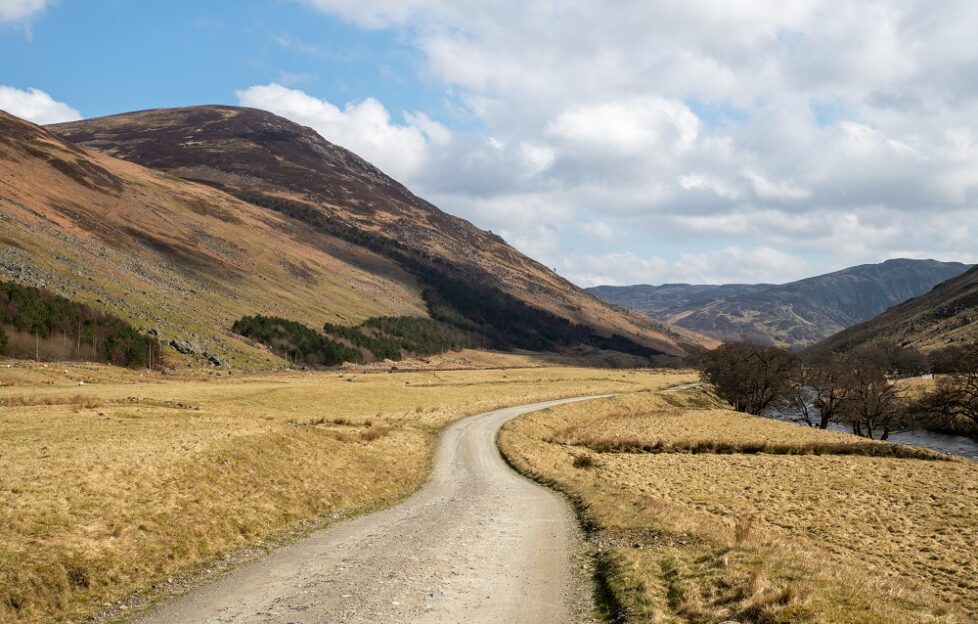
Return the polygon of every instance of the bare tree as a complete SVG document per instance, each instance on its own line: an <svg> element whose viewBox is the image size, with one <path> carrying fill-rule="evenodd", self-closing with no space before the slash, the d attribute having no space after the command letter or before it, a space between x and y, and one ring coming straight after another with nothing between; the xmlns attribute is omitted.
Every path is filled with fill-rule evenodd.
<svg viewBox="0 0 978 624"><path fill-rule="evenodd" d="M941 366L940 372L946 373L937 380L935 389L925 394L914 403L914 409L927 417L929 423L943 429L973 434L978 432L978 342L962 347L950 347L944 350L939 359Z"/></svg>
<svg viewBox="0 0 978 624"><path fill-rule="evenodd" d="M854 434L874 439L887 440L892 433L912 429L914 424L906 404L896 386L888 380L883 370L871 362L855 366L850 381L849 395L843 406L842 413L851 425Z"/></svg>
<svg viewBox="0 0 978 624"><path fill-rule="evenodd" d="M853 386L853 369L849 356L836 354L832 354L817 361L812 368L811 383L813 390L813 406L818 414L818 428L827 429L829 423L838 419L845 408L851 397Z"/></svg>
<svg viewBox="0 0 978 624"><path fill-rule="evenodd" d="M923 374L931 368L927 358L917 349L909 345L902 345L892 340L884 339L875 342L854 352L852 356L863 364L868 365L881 369L886 375L902 376Z"/></svg>
<svg viewBox="0 0 978 624"><path fill-rule="evenodd" d="M783 349L744 343L729 343L703 354L699 359L699 366L704 378L714 386L718 395L728 401L739 411L757 415L784 397L790 386L791 374L797 363L797 356Z"/></svg>
<svg viewBox="0 0 978 624"><path fill-rule="evenodd" d="M785 411L797 416L797 418L811 427L815 427L820 414L815 404L816 397L815 378L818 373L817 366L803 360L799 359L789 378L788 387L778 402L779 406Z"/></svg>
<svg viewBox="0 0 978 624"><path fill-rule="evenodd" d="M965 350L960 345L950 345L932 352L928 355L928 360L930 372L936 375L941 374L955 374L964 371L967 367Z"/></svg>

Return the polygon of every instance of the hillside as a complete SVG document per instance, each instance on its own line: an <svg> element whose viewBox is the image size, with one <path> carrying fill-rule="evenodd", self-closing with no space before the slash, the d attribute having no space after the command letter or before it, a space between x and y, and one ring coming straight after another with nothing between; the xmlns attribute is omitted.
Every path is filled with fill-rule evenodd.
<svg viewBox="0 0 978 624"><path fill-rule="evenodd" d="M325 320L348 323L379 315L424 315L426 309L417 281L387 258L213 189L67 144L39 127L0 112L0 276L49 291L117 315L158 336L165 345L174 340L203 356L204 351L247 365L267 365L272 361L269 355L228 332L233 321L260 308L318 327Z"/></svg>
<svg viewBox="0 0 978 624"><path fill-rule="evenodd" d="M725 341L749 340L797 349L811 345L845 328L867 320L892 306L924 293L940 282L959 275L969 268L965 264L930 260L892 259L879 264L860 265L832 273L780 285L746 285L702 286L680 285L615 287L598 287L589 290L610 302L650 314L679 326Z"/></svg>
<svg viewBox="0 0 978 624"><path fill-rule="evenodd" d="M269 218L314 231L330 240L352 242L360 252L366 250L385 267L393 265L413 280L416 289L408 299L416 304L419 289L429 310L487 336L490 346L548 349L582 343L647 355L658 354L682 355L710 341L655 322L643 316L608 306L506 244L500 237L477 228L465 220L444 213L351 152L326 141L314 131L264 111L234 107L208 106L145 111L52 126L48 129L75 144L222 191L252 205ZM372 276L373 267L362 265L363 272ZM320 304L328 308L328 297Z"/></svg>
<svg viewBox="0 0 978 624"><path fill-rule="evenodd" d="M957 342L978 340L978 267L974 267L963 274L938 284L931 291L893 307L867 322L856 325L834 335L812 347L812 352L845 351L883 338L914 346L927 351Z"/></svg>

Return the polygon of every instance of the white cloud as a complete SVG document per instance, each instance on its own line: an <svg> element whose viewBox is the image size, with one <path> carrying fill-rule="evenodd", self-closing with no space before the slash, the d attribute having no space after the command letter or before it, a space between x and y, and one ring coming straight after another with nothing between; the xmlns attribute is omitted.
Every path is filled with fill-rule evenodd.
<svg viewBox="0 0 978 624"><path fill-rule="evenodd" d="M661 98L646 98L636 101L622 101L575 107L560 113L548 123L545 133L572 146L630 158L651 153L681 153L692 147L698 135L699 119L682 103Z"/></svg>
<svg viewBox="0 0 978 624"><path fill-rule="evenodd" d="M0 109L8 112L18 117L40 124L46 124L77 120L82 118L78 111L64 103L56 101L46 92L32 88L25 91L12 87L0 85Z"/></svg>
<svg viewBox="0 0 978 624"><path fill-rule="evenodd" d="M49 0L0 0L0 23L5 22L16 22L23 21L35 14L41 11L50 3Z"/></svg>
<svg viewBox="0 0 978 624"><path fill-rule="evenodd" d="M241 105L266 110L311 127L328 140L352 151L403 182L410 183L426 165L430 144L443 145L451 139L451 132L422 113L405 115L405 124L392 123L390 113L380 102L372 98L346 104L342 109L328 101L311 96L302 91L273 84L253 86L235 93Z"/></svg>
<svg viewBox="0 0 978 624"><path fill-rule="evenodd" d="M758 173L751 171L745 171L744 176L752 182L755 193L760 199L777 201L782 200L790 201L807 199L812 195L809 190L795 186L786 181L776 181L770 180Z"/></svg>
<svg viewBox="0 0 978 624"><path fill-rule="evenodd" d="M590 221L582 223L580 227L581 231L600 240L608 242L615 240L619 235L615 228L609 223L602 221Z"/></svg>
<svg viewBox="0 0 978 624"><path fill-rule="evenodd" d="M521 152L520 156L526 169L526 174L530 176L536 175L546 170L553 164L556 155L554 150L548 147L531 143L521 143L520 148Z"/></svg>
<svg viewBox="0 0 978 624"><path fill-rule="evenodd" d="M423 79L443 84L453 104L463 106L485 129L473 134L456 133L427 152L426 163L413 173L417 191L484 226L508 233L513 242L564 268L573 266L571 250L607 248L591 255L621 261L574 269L581 280L597 276L623 281L636 264L608 254L629 253L660 268L662 279L693 273L705 278L776 280L800 266L790 258L803 258L810 272L840 268L838 262L875 262L899 253L954 259L973 254L959 232L978 235L978 41L974 34L978 6L970 0L883 0L871 3L840 3L827 0L754 0L746 2L620 0L612 11L600 0L563 3L550 0L306 0L307 4L366 28L389 28L423 56ZM719 251L680 260L683 243ZM598 222L623 235L603 238L588 228ZM772 256L780 248L789 258Z"/></svg>
<svg viewBox="0 0 978 624"><path fill-rule="evenodd" d="M606 284L618 285L642 283L662 283L667 282L705 284L730 283L786 282L808 275L811 268L802 258L767 247L748 249L728 247L719 250L702 253L684 253L676 260L669 261L659 258L643 258L631 252L610 252L598 254L569 254L563 258L563 268L567 275L577 283L585 287Z"/></svg>
<svg viewBox="0 0 978 624"><path fill-rule="evenodd" d="M682 188L690 191L702 189L710 191L720 197L733 200L740 198L742 194L740 190L734 185L726 181L721 178L708 175L694 174L688 174L680 177L679 184Z"/></svg>

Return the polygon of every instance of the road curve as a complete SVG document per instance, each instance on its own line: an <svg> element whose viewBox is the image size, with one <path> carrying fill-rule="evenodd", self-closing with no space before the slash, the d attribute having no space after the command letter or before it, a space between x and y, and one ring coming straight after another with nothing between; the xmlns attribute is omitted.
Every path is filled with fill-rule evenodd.
<svg viewBox="0 0 978 624"><path fill-rule="evenodd" d="M331 526L159 607L136 620L144 624L217 624L395 623L536 624L587 621L591 588L575 569L574 556L580 546L577 525L567 504L556 494L521 477L505 464L494 442L499 429L507 421L525 413L595 397L580 397L501 409L463 419L445 428L436 452L432 475L423 489L400 505Z"/></svg>

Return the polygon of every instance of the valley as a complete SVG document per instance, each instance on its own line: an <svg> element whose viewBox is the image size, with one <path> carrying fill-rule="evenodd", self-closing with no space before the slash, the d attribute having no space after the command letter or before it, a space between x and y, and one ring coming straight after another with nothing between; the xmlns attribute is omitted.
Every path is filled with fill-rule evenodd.
<svg viewBox="0 0 978 624"><path fill-rule="evenodd" d="M812 352L848 351L883 340L893 340L928 351L967 344L978 339L978 268L972 268L961 275L941 283L928 293L894 306L878 316L840 332L813 346Z"/></svg>
<svg viewBox="0 0 978 624"><path fill-rule="evenodd" d="M978 6L975 2L669 2L242 0L195 3L0 0L0 179L0 624L976 624L978 609L978 128L975 124Z"/></svg>
<svg viewBox="0 0 978 624"><path fill-rule="evenodd" d="M966 575L978 484L973 462L930 451L736 413L691 371L615 370L561 366L543 356L461 351L442 361L497 369L388 371L367 365L336 371L236 375L196 369L175 376L94 364L12 362L0 368L0 436L7 444L0 458L0 615L11 622L191 622L202 613L237 622L375 621L380 619L557 622L686 622L728 618L745 622L966 624L977 591ZM579 520L559 497L514 475L495 454L497 428L499 449L517 471L569 497ZM568 397L614 396L564 404ZM591 602L591 582L601 589Z"/></svg>

